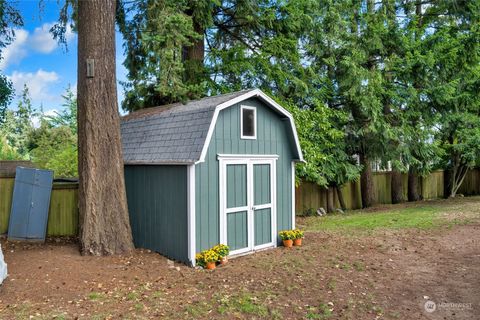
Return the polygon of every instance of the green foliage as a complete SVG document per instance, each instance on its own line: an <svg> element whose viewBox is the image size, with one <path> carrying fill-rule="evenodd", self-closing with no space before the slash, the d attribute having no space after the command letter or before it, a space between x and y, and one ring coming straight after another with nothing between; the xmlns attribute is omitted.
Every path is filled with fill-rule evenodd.
<svg viewBox="0 0 480 320"><path fill-rule="evenodd" d="M31 137L32 149L30 153L31 155L31 159L39 168L43 168L53 170L56 177L78 177L78 164L77 141L76 137L69 127L64 126L58 127L50 127L47 122L43 121L40 127L33 131Z"/></svg>
<svg viewBox="0 0 480 320"><path fill-rule="evenodd" d="M201 253L197 253L195 257L196 261L196 265L204 268L206 265L204 258L203 252L199 252Z"/></svg>
<svg viewBox="0 0 480 320"><path fill-rule="evenodd" d="M23 20L17 8L16 9L13 2L4 0L0 0L0 53L6 46L10 44L14 41L15 37L14 27L18 27L23 26ZM1 53L0 56L1 59Z"/></svg>
<svg viewBox="0 0 480 320"><path fill-rule="evenodd" d="M292 230L283 230L279 232L279 236L281 240L291 240L295 239L296 235L294 231Z"/></svg>
<svg viewBox="0 0 480 320"><path fill-rule="evenodd" d="M1 74L0 75L0 127L4 124L6 116L7 108L13 97L14 90L11 81L9 81L6 77Z"/></svg>
<svg viewBox="0 0 480 320"><path fill-rule="evenodd" d="M5 47L13 42L15 38L14 28L17 27L23 26L23 20L19 12L15 7L11 1L0 0L0 62L3 58L2 51ZM14 92L11 81L6 77L0 73L0 127L4 124L6 115L7 108L13 97Z"/></svg>
<svg viewBox="0 0 480 320"><path fill-rule="evenodd" d="M304 238L304 231L300 229L295 229L292 231L294 234L294 238L292 239L300 239Z"/></svg>
<svg viewBox="0 0 480 320"><path fill-rule="evenodd" d="M21 95L21 98L18 103L16 111L8 110L6 111L4 121L0 128L0 133L6 140L8 144L12 149L16 150L22 159L29 159L29 136L33 129L32 118L38 114L32 107L28 89L25 85Z"/></svg>
<svg viewBox="0 0 480 320"><path fill-rule="evenodd" d="M203 260L205 263L216 262L218 261L219 257L218 253L214 250L212 249L208 249L210 250L206 250L202 251L202 256Z"/></svg>
<svg viewBox="0 0 480 320"><path fill-rule="evenodd" d="M228 246L224 244L219 244L215 246L211 249L213 250L218 254L219 258L222 258L228 256L230 251L229 246Z"/></svg>
<svg viewBox="0 0 480 320"><path fill-rule="evenodd" d="M45 116L41 117L41 123L39 128L32 129L29 135L29 146L31 159L38 167L53 170L56 177L78 177L78 159L77 136L77 109L76 98L69 87L63 97L64 101L63 106L64 108L62 112L58 113L54 116Z"/></svg>
<svg viewBox="0 0 480 320"><path fill-rule="evenodd" d="M123 84L125 91L125 98L122 104L124 110L134 110L176 102L197 97L203 92L201 80L194 84L186 83L183 78L185 69L183 54L184 48L192 45L194 40L202 38L194 31L192 17L186 14L188 8L186 1L177 1L169 0L155 1L143 0L137 2L132 6L122 6L123 12L120 16L124 17L133 16L130 20L124 18L119 21L120 29L125 39L125 52L126 56L124 64L128 71L127 77L128 81Z"/></svg>
<svg viewBox="0 0 480 320"><path fill-rule="evenodd" d="M0 137L0 160L17 160L22 159L22 157L15 149L8 145L7 141L6 141L5 137L1 136Z"/></svg>
<svg viewBox="0 0 480 320"><path fill-rule="evenodd" d="M442 0L429 3L392 0L376 2L372 0L353 1L347 0L332 1L298 0L277 1L169 0L155 1L142 0L136 2L120 1L118 23L126 41L125 49L128 80L125 84L126 98L122 108L131 110L248 88L259 87L287 107L294 116L306 163L297 165L297 176L325 187L340 187L347 182L357 179L365 166L358 165L355 158L378 161L385 165L389 160L395 170L425 175L437 168L454 168L459 174L458 182L467 169L478 163L478 116L480 77L480 5L478 1L459 2ZM198 50L196 58L189 55L190 49Z"/></svg>
<svg viewBox="0 0 480 320"><path fill-rule="evenodd" d="M58 127L65 126L69 128L73 134L77 134L77 100L75 95L72 91L70 85L67 88L65 93L62 97L64 101L62 105L63 109L60 113L56 111L54 116L46 116L42 118L48 122L49 126Z"/></svg>
<svg viewBox="0 0 480 320"><path fill-rule="evenodd" d="M300 141L301 146L306 162L297 165L297 177L305 179L324 187L331 185L335 185L340 186L349 181L356 180L359 175L360 167L356 165L355 160L346 153L346 146L345 133L338 129L340 123L345 122L345 116L341 113L323 106L319 106L313 109L302 109L292 106L289 109L294 117Z"/></svg>

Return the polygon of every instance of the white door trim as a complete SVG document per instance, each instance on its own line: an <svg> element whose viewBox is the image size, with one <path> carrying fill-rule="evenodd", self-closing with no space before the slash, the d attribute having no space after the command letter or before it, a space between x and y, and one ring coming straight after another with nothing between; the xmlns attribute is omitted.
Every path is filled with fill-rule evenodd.
<svg viewBox="0 0 480 320"><path fill-rule="evenodd" d="M248 243L247 247L231 251L229 255L236 255L263 249L269 247L274 247L277 245L276 236L276 218L277 214L276 209L276 165L277 155L260 155L253 157L249 157L246 155L218 155L219 165L219 187L220 208L219 227L220 243L227 244L227 214L233 212L247 211L247 217ZM226 192L227 188L226 181L226 167L233 164L247 165L247 206L232 208L227 208L226 199ZM266 164L270 165L270 181L271 185L270 190L271 194L270 199L271 203L262 205L254 206L254 174L253 169L255 164ZM254 243L254 210L266 209L271 207L271 242L257 246Z"/></svg>
<svg viewBox="0 0 480 320"><path fill-rule="evenodd" d="M195 258L196 252L196 224L195 203L196 205L195 196L195 165L188 165L187 168L187 191L188 195L187 199L188 209L187 221L188 225L188 257L192 266L195 266L196 262Z"/></svg>

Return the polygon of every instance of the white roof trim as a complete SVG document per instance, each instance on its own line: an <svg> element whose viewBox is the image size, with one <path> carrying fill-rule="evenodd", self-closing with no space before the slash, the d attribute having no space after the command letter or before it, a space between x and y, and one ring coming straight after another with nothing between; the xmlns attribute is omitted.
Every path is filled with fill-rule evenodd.
<svg viewBox="0 0 480 320"><path fill-rule="evenodd" d="M220 111L243 101L244 100L254 97L260 98L261 99L275 109L280 113L288 118L290 123L293 134L296 147L301 162L304 162L304 160L297 133L293 118L291 114L285 109L264 93L259 89L255 89L221 104L216 107L213 117L208 130L204 145L203 146L200 158L196 163L200 163L205 161L206 154L208 150L218 117Z"/></svg>

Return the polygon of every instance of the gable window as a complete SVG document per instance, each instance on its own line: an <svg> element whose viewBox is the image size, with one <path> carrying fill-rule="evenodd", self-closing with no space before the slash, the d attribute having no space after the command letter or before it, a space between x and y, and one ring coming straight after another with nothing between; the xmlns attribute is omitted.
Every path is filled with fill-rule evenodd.
<svg viewBox="0 0 480 320"><path fill-rule="evenodd" d="M256 107L241 106L241 138L244 139L256 139Z"/></svg>

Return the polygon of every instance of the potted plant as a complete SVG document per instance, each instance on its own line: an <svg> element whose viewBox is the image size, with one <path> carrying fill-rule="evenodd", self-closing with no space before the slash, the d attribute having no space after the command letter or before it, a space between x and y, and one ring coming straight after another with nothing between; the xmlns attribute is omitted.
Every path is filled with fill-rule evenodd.
<svg viewBox="0 0 480 320"><path fill-rule="evenodd" d="M212 249L210 249L202 252L203 256L203 260L204 260L206 265L206 269L211 270L215 269L216 267L216 262L217 262L219 258L217 253Z"/></svg>
<svg viewBox="0 0 480 320"><path fill-rule="evenodd" d="M302 240L304 236L304 231L300 229L295 229L293 230L294 236L293 241L293 245L297 246L301 246L302 244Z"/></svg>
<svg viewBox="0 0 480 320"><path fill-rule="evenodd" d="M199 253L197 253L195 257L196 261L196 265L201 267L204 268L206 267L206 264L204 258L203 252Z"/></svg>
<svg viewBox="0 0 480 320"><path fill-rule="evenodd" d="M283 242L283 245L286 247L292 247L293 243L294 234L292 230L284 230L279 232L279 235Z"/></svg>
<svg viewBox="0 0 480 320"><path fill-rule="evenodd" d="M224 244L219 244L215 246L214 245L213 249L217 254L219 258L220 264L224 265L225 264L228 262L227 256L229 255L230 249L229 251L229 246Z"/></svg>

